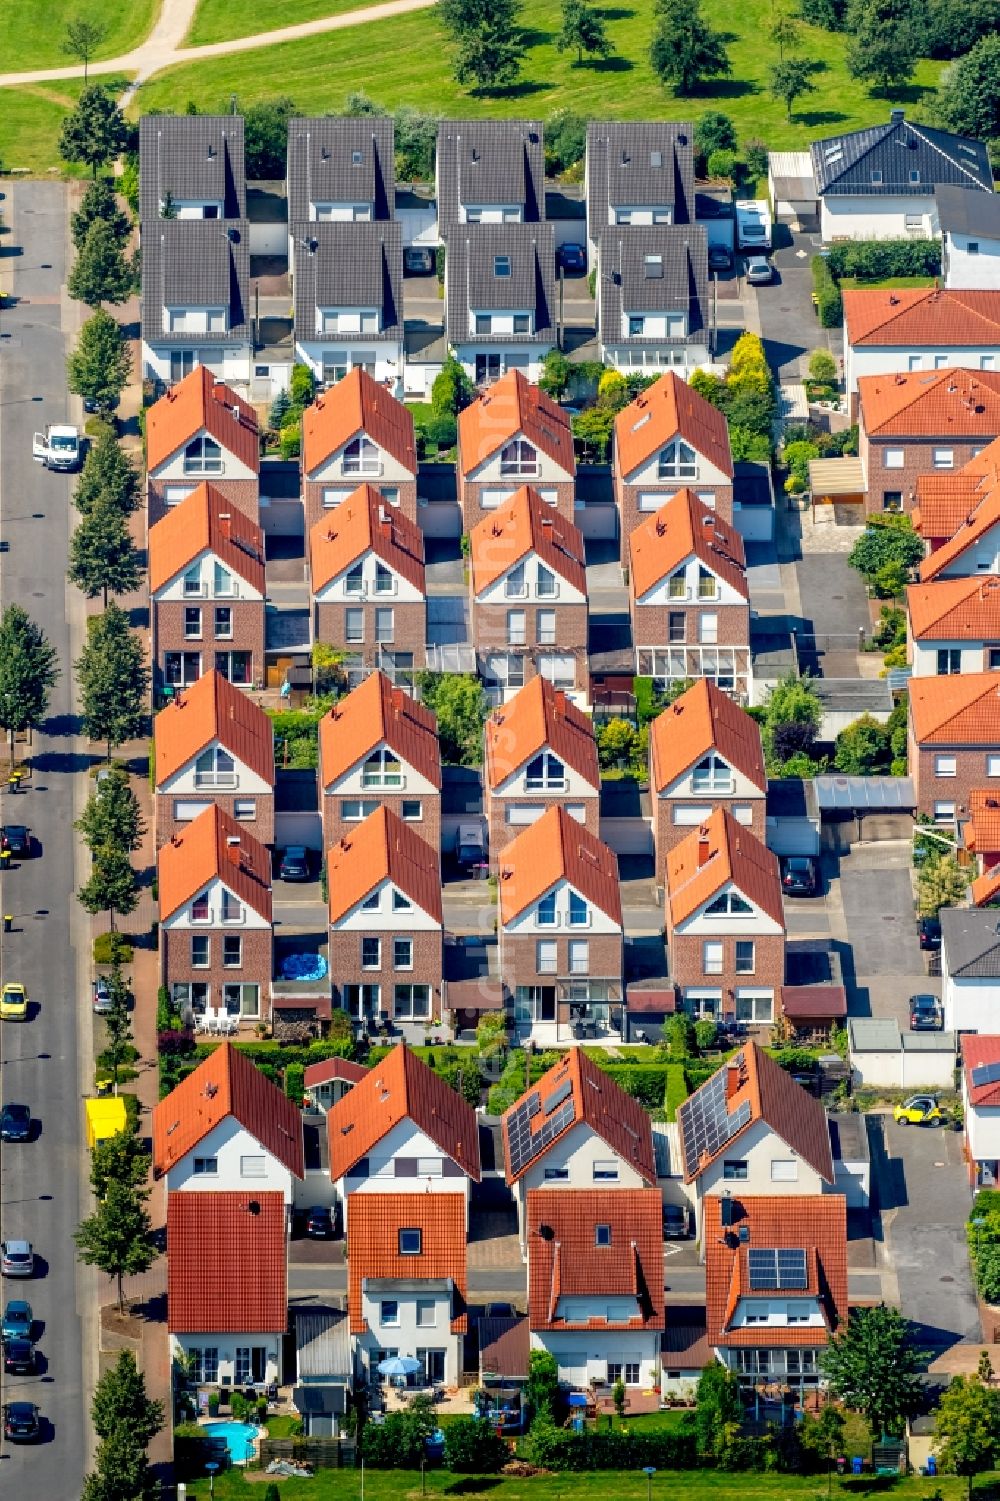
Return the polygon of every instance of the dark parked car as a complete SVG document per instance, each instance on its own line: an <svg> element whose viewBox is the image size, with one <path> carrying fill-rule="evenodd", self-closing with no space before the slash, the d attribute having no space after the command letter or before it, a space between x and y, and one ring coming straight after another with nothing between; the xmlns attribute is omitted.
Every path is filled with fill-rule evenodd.
<svg viewBox="0 0 1000 1501"><path fill-rule="evenodd" d="M683 1207L675 1205L664 1205L662 1212L662 1231L664 1239L680 1239L687 1238L689 1234L689 1217L687 1212Z"/></svg>
<svg viewBox="0 0 1000 1501"><path fill-rule="evenodd" d="M310 873L308 853L304 846L288 846L281 859L279 867L279 876L283 881L294 882L305 882L309 880Z"/></svg>
<svg viewBox="0 0 1000 1501"><path fill-rule="evenodd" d="M910 1029L914 1031L921 1030L940 1030L943 1025L943 1015L940 1001L932 994L917 994L910 997L909 1006Z"/></svg>
<svg viewBox="0 0 1000 1501"><path fill-rule="evenodd" d="M11 1442L34 1442L39 1439L41 1430L38 1408L33 1404L25 1402L12 1402L5 1405L3 1409L3 1423L4 1437Z"/></svg>
<svg viewBox="0 0 1000 1501"><path fill-rule="evenodd" d="M29 1375L33 1373L35 1368L35 1360L34 1347L30 1339L18 1336L8 1338L3 1341L3 1365L6 1372L17 1374Z"/></svg>
<svg viewBox="0 0 1000 1501"><path fill-rule="evenodd" d="M31 1111L27 1105L7 1102L0 1113L0 1142L23 1142L30 1140L31 1122Z"/></svg>
<svg viewBox="0 0 1000 1501"><path fill-rule="evenodd" d="M8 1301L3 1313L0 1331L4 1339L14 1337L30 1338L33 1325L33 1312L30 1304L23 1300L12 1299Z"/></svg>
<svg viewBox="0 0 1000 1501"><path fill-rule="evenodd" d="M29 858L31 854L31 840L30 829L25 826L17 824L0 825L0 847L7 847L13 856L20 859Z"/></svg>
<svg viewBox="0 0 1000 1501"><path fill-rule="evenodd" d="M713 245L708 248L708 267L710 271L729 271L733 264L733 257L731 252L722 245Z"/></svg>
<svg viewBox="0 0 1000 1501"><path fill-rule="evenodd" d="M936 951L941 949L941 925L939 917L921 917L918 922L918 934L919 948L924 951Z"/></svg>
<svg viewBox="0 0 1000 1501"><path fill-rule="evenodd" d="M334 1237L336 1226L335 1219L329 1208L324 1206L314 1206L306 1211L305 1220L305 1233L307 1237L321 1239Z"/></svg>
<svg viewBox="0 0 1000 1501"><path fill-rule="evenodd" d="M556 253L557 267L562 269L568 274L585 275L587 268L587 256L585 246L578 243L566 242L559 246Z"/></svg>
<svg viewBox="0 0 1000 1501"><path fill-rule="evenodd" d="M782 862L782 885L784 894L798 896L815 896L819 889L819 877L817 863L814 858L806 856L794 856L785 858Z"/></svg>
<svg viewBox="0 0 1000 1501"><path fill-rule="evenodd" d="M436 255L433 249L425 247L412 246L404 248L403 255L403 263L404 275L430 275L436 271Z"/></svg>

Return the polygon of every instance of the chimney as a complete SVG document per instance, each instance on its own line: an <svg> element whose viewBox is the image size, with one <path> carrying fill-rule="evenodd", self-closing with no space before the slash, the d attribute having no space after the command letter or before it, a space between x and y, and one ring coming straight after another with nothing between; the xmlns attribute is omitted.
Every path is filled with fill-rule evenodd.
<svg viewBox="0 0 1000 1501"><path fill-rule="evenodd" d="M699 832L698 847L698 867L701 868L707 863L710 857L710 841L707 826L703 826Z"/></svg>
<svg viewBox="0 0 1000 1501"><path fill-rule="evenodd" d="M708 513L703 518L703 527L707 530L713 530L715 523L715 518L713 513Z"/></svg>
<svg viewBox="0 0 1000 1501"><path fill-rule="evenodd" d="M730 1102L739 1091L742 1081L740 1065L737 1059L732 1059L727 1063L726 1076L726 1100Z"/></svg>
<svg viewBox="0 0 1000 1501"><path fill-rule="evenodd" d="M890 124L901 124L905 118L905 111L900 108L892 109L890 113Z"/></svg>

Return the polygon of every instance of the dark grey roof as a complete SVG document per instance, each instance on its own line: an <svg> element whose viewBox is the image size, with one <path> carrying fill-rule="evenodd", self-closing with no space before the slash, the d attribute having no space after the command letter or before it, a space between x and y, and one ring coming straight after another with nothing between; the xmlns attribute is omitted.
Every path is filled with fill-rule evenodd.
<svg viewBox="0 0 1000 1501"><path fill-rule="evenodd" d="M951 976L986 978L1000 978L1000 912L989 910L942 908L940 914L943 953L948 972Z"/></svg>
<svg viewBox="0 0 1000 1501"><path fill-rule="evenodd" d="M344 1311L322 1307L294 1309L294 1327L297 1355L297 1377L302 1382L315 1381L324 1377L337 1377L348 1380L352 1371L351 1342L348 1316Z"/></svg>
<svg viewBox="0 0 1000 1501"><path fill-rule="evenodd" d="M889 123L815 141L810 148L814 175L819 195L906 196L926 197L939 184L952 184L992 193L993 182L987 147L981 142L906 120L902 110L893 110ZM873 183L872 174L882 174L879 182ZM919 173L919 181L910 181L913 172Z"/></svg>
<svg viewBox="0 0 1000 1501"><path fill-rule="evenodd" d="M598 239L599 264L598 325L602 342L606 345L627 342L659 345L705 342L708 313L707 233L703 226L687 225L605 228ZM663 337L629 338L623 331L623 314L680 311L688 314L688 333L684 339L668 340ZM662 257L662 276L649 275L648 257Z"/></svg>
<svg viewBox="0 0 1000 1501"><path fill-rule="evenodd" d="M373 219L390 220L394 211L394 125L391 118L362 116L348 117L292 118L288 127L288 191L290 223L310 218L310 203L371 203Z"/></svg>
<svg viewBox="0 0 1000 1501"><path fill-rule="evenodd" d="M447 332L450 343L492 342L552 345L555 340L556 328L554 231L551 225L535 224L471 225L454 226L448 238L446 262ZM470 311L534 311L536 328L534 334L476 335L470 329ZM510 275L495 275L497 256L509 257Z"/></svg>
<svg viewBox="0 0 1000 1501"><path fill-rule="evenodd" d="M159 218L161 201L168 191L175 200L217 201L223 204L222 218L246 217L243 116L236 115L198 115L144 115L139 122L140 165L140 217L144 224Z"/></svg>
<svg viewBox="0 0 1000 1501"><path fill-rule="evenodd" d="M144 342L151 345L182 347L246 343L250 336L249 279L249 233L247 221L161 219L147 225L142 238L142 329ZM165 333L163 326L163 307L228 307L228 333L222 334Z"/></svg>
<svg viewBox="0 0 1000 1501"><path fill-rule="evenodd" d="M589 238L597 243L602 229L612 221L609 206L654 206L671 207L673 224L686 224L694 220L694 165L693 126L687 122L622 122L592 122L588 125L586 166Z"/></svg>
<svg viewBox="0 0 1000 1501"><path fill-rule="evenodd" d="M443 236L448 228L461 221L461 206L519 204L524 223L537 223L545 218L544 163L542 127L539 121L497 120L440 121L438 130L436 168L439 229Z"/></svg>
<svg viewBox="0 0 1000 1501"><path fill-rule="evenodd" d="M984 193L977 188L947 184L935 185L935 198L940 226L943 231L972 235L980 235L985 238L1000 238L1000 197L994 193Z"/></svg>
<svg viewBox="0 0 1000 1501"><path fill-rule="evenodd" d="M382 324L379 334L364 335L364 340L398 340L402 335L402 251L401 226L394 222L347 222L294 222L291 228L294 241L295 334L298 341L316 340L316 308L381 308ZM328 341L336 336L322 335Z"/></svg>

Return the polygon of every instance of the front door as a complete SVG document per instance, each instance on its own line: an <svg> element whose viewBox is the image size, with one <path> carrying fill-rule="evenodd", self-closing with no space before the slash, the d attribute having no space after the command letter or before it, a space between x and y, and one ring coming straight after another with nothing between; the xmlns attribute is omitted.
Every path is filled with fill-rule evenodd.
<svg viewBox="0 0 1000 1501"><path fill-rule="evenodd" d="M195 361L194 351L188 350L179 350L171 352L170 361L170 378L172 384L180 381L194 369Z"/></svg>
<svg viewBox="0 0 1000 1501"><path fill-rule="evenodd" d="M475 368L476 372L475 377L477 386L483 386L499 380L502 373L502 363L500 354L477 354Z"/></svg>

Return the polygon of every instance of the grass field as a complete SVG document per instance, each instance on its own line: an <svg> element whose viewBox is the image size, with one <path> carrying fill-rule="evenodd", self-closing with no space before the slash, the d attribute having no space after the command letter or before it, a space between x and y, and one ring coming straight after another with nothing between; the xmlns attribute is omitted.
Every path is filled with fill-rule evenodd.
<svg viewBox="0 0 1000 1501"><path fill-rule="evenodd" d="M648 64L647 53L652 30L652 0L627 0L606 10L609 36L618 50L614 58L581 67L555 47L560 11L559 0L541 0L523 8L529 48L521 82L497 96L475 97L452 80L448 44L433 9L283 45L175 67L153 79L139 91L138 108L183 110L189 99L205 110L227 108L234 93L241 105L277 94L289 95L304 112L337 112L350 92L361 89L388 108L405 103L439 115L545 116L561 107L591 118L638 117L690 118L718 108L733 116L742 137L762 138L772 149L803 147L812 137L887 119L890 103L918 109L936 82L942 64L921 61L913 84L891 100L873 97L845 74L845 37L803 26L803 54L823 61L814 78L816 92L799 100L800 112L789 124L783 107L766 93L767 70L777 59L776 47L766 38L759 10L735 0L714 0L711 22L732 35L730 53L734 75L692 98L677 98L660 88ZM262 4L231 12L233 26L245 32L258 28L277 0L262 0ZM315 12L322 0L299 0L273 12L274 20L288 24ZM231 24L220 0L204 0L195 29Z"/></svg>
<svg viewBox="0 0 1000 1501"><path fill-rule="evenodd" d="M75 65L78 60L62 52L66 23L77 18L84 18L105 27L106 35L94 58L109 58L124 53L142 41L151 30L159 10L160 0L89 0L84 8L75 0L50 0L43 5L6 3L0 6L0 51L4 70L16 71ZM0 126L0 139L6 163L6 113L4 109Z"/></svg>
<svg viewBox="0 0 1000 1501"><path fill-rule="evenodd" d="M57 143L64 115L74 108L82 88L82 81L61 80L50 83L21 88L0 90L0 154L5 171L15 168L27 168L39 176L54 166L68 171L58 154Z"/></svg>
<svg viewBox="0 0 1000 1501"><path fill-rule="evenodd" d="M379 0L295 0L291 6L281 0L258 0L245 11L235 9L228 0L200 0L192 26L185 39L185 46L207 44L299 23L360 8Z"/></svg>

